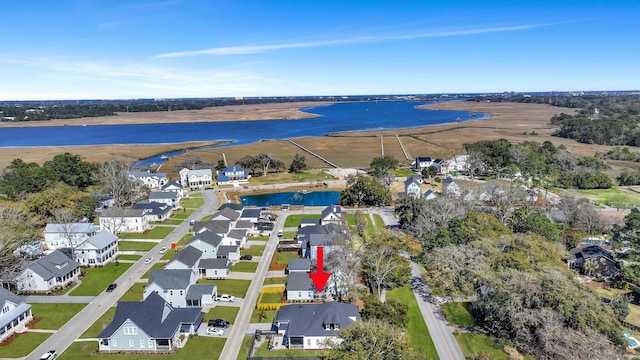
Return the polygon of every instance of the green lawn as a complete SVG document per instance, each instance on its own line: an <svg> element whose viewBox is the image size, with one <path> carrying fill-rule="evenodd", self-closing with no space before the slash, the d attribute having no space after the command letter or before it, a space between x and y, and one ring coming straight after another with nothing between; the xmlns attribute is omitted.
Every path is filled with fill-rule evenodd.
<svg viewBox="0 0 640 360"><path fill-rule="evenodd" d="M97 296L106 289L108 285L112 283L126 271L132 264L128 263L121 263L117 266L113 263L112 263L104 267L92 268L87 268L82 270L86 275L80 280L83 282L68 295L75 296Z"/></svg>
<svg viewBox="0 0 640 360"><path fill-rule="evenodd" d="M347 222L349 227L354 227L356 226L355 213L347 213Z"/></svg>
<svg viewBox="0 0 640 360"><path fill-rule="evenodd" d="M250 185L266 185L297 182L300 183L308 183L317 184L317 182L322 182L328 179L334 179L329 175L320 171L307 171L309 172L291 173L287 172L273 173L268 174L268 176L258 176L250 178Z"/></svg>
<svg viewBox="0 0 640 360"><path fill-rule="evenodd" d="M285 231L287 232L283 232L283 238L286 239L294 239L297 234L297 232L293 231Z"/></svg>
<svg viewBox="0 0 640 360"><path fill-rule="evenodd" d="M282 293L264 293L262 297L262 303L280 303L283 295Z"/></svg>
<svg viewBox="0 0 640 360"><path fill-rule="evenodd" d="M299 257L298 253L296 252L277 252L274 254L275 258L275 263L278 264L288 264L289 260L292 259L298 259Z"/></svg>
<svg viewBox="0 0 640 360"><path fill-rule="evenodd" d="M145 360L159 358L169 358L173 360L218 359L226 341L226 338L203 336L194 336L188 340L184 348L177 349L176 354L169 356L158 356L142 354L124 354L102 355L99 357L116 360ZM97 347L97 342L75 342L61 355L55 359L67 360L86 359L90 359L94 356L92 354Z"/></svg>
<svg viewBox="0 0 640 360"><path fill-rule="evenodd" d="M611 299L617 295L624 294L630 294L630 302L629 306L630 312L625 321L634 325L640 326L640 307L638 299L631 290L626 290L611 288L593 289L599 296Z"/></svg>
<svg viewBox="0 0 640 360"><path fill-rule="evenodd" d="M262 310L254 309L254 310L251 317L250 323L273 323L274 319L277 314L278 310Z"/></svg>
<svg viewBox="0 0 640 360"><path fill-rule="evenodd" d="M269 240L269 236L264 235L260 235L258 236L253 236L249 238L249 240L260 241L267 241Z"/></svg>
<svg viewBox="0 0 640 360"><path fill-rule="evenodd" d="M373 216L376 228L379 229L385 229L386 226L385 225L384 221L380 215L378 214L373 214Z"/></svg>
<svg viewBox="0 0 640 360"><path fill-rule="evenodd" d="M390 171L392 172L391 173L397 177L405 177L413 175L415 175L415 173L410 169L394 169Z"/></svg>
<svg viewBox="0 0 640 360"><path fill-rule="evenodd" d="M0 355L4 358L19 358L27 356L30 353L42 343L50 336L53 334L49 333L41 333L27 332L16 337L9 343L0 347Z"/></svg>
<svg viewBox="0 0 640 360"><path fill-rule="evenodd" d="M84 308L87 304L65 303L31 303L33 316L41 319L35 324L34 329L58 330L61 327L69 320Z"/></svg>
<svg viewBox="0 0 640 360"><path fill-rule="evenodd" d="M272 278L265 278L264 283L264 285L273 285L282 284L282 285L286 284L287 278L288 277L276 277Z"/></svg>
<svg viewBox="0 0 640 360"><path fill-rule="evenodd" d="M241 255L246 255L248 254L254 256L261 256L263 253L266 246L267 245L253 245L250 247L246 247L248 248L241 249Z"/></svg>
<svg viewBox="0 0 640 360"><path fill-rule="evenodd" d="M259 264L258 262L242 261L231 266L231 271L244 272L251 273L255 273L258 265Z"/></svg>
<svg viewBox="0 0 640 360"><path fill-rule="evenodd" d="M302 219L320 219L321 215L319 214L296 214L292 215L288 215L285 221L284 226L285 228L290 227L299 227L300 224Z"/></svg>
<svg viewBox="0 0 640 360"><path fill-rule="evenodd" d="M129 255L118 255L117 260L120 260L137 261L143 256L139 255L131 254Z"/></svg>
<svg viewBox="0 0 640 360"><path fill-rule="evenodd" d="M248 352L253 340L253 336L245 336L243 340L241 349L236 360L246 360L248 355Z"/></svg>
<svg viewBox="0 0 640 360"><path fill-rule="evenodd" d="M150 273L151 271L156 270L163 269L165 264L163 263L154 263L150 269L140 278L144 279L148 279L150 277Z"/></svg>
<svg viewBox="0 0 640 360"><path fill-rule="evenodd" d="M167 220L163 222L155 222L152 224L167 225L179 225L183 223L184 221L184 219L177 218L173 219Z"/></svg>
<svg viewBox="0 0 640 360"><path fill-rule="evenodd" d="M569 190L573 193L580 197L584 197L597 202L614 207L625 208L633 208L640 205L640 187L613 187L609 189L578 190Z"/></svg>
<svg viewBox="0 0 640 360"><path fill-rule="evenodd" d="M450 302L445 304L441 305L443 311L448 322L455 325L468 326L474 326L476 325L475 321L472 316L468 309L469 303L465 302Z"/></svg>
<svg viewBox="0 0 640 360"><path fill-rule="evenodd" d="M186 219L192 215L195 211L196 210L188 209L179 209L181 210L176 210L172 216L173 219L180 220L184 221Z"/></svg>
<svg viewBox="0 0 640 360"><path fill-rule="evenodd" d="M143 251L145 252L150 250L158 244L155 242L144 242L140 241L122 240L118 240L118 247L119 251Z"/></svg>
<svg viewBox="0 0 640 360"><path fill-rule="evenodd" d="M265 341L256 351L253 355L256 357L262 357L266 358L270 357L289 358L293 358L316 357L320 357L324 355L324 351L298 350L285 349L277 350L268 350L268 343Z"/></svg>
<svg viewBox="0 0 640 360"><path fill-rule="evenodd" d="M106 311L102 316L87 329L79 338L96 338L105 327L112 321L115 314L116 307L113 306Z"/></svg>
<svg viewBox="0 0 640 360"><path fill-rule="evenodd" d="M189 198L183 199L181 202L181 206L187 209L196 209L204 205L204 199L201 197L191 197Z"/></svg>
<svg viewBox="0 0 640 360"><path fill-rule="evenodd" d="M143 295L144 289L146 284L142 283L133 283L132 285L119 300L120 301L142 301L143 299ZM127 282L126 284L122 284L122 286L126 286L130 285Z"/></svg>
<svg viewBox="0 0 640 360"><path fill-rule="evenodd" d="M509 360L510 358L503 350L495 347L492 339L488 336L483 334L461 333L454 333L457 340L460 345L465 357L472 357L477 356L477 358L485 358L499 360ZM523 355L525 359L535 360L532 356Z"/></svg>
<svg viewBox="0 0 640 360"><path fill-rule="evenodd" d="M155 225L152 229L147 231L143 233L123 233L118 235L119 238L124 239L163 239L170 233L175 230L175 226L169 226Z"/></svg>
<svg viewBox="0 0 640 360"><path fill-rule="evenodd" d="M419 353L424 355L428 359L439 359L436 350L413 293L411 290L410 285L407 284L402 287L387 292L387 297L395 299L402 303L408 305L408 322L406 328L410 340L414 347Z"/></svg>
<svg viewBox="0 0 640 360"><path fill-rule="evenodd" d="M204 319L205 322L211 319L215 319L219 318L228 321L233 325L238 313L240 309L239 307L225 306L217 306L210 309L206 314Z"/></svg>
<svg viewBox="0 0 640 360"><path fill-rule="evenodd" d="M228 294L232 295L236 297L245 297L246 293L251 282L251 280L228 279L222 280L202 279L197 282L200 283L212 283L217 285L217 294Z"/></svg>

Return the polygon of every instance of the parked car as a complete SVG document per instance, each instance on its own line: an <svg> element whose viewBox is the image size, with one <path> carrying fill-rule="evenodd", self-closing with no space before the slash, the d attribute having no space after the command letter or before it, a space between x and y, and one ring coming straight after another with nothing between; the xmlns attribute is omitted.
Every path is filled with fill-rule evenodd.
<svg viewBox="0 0 640 360"><path fill-rule="evenodd" d="M43 354L40 358L40 360L50 360L54 359L57 354L56 350L49 350L49 351Z"/></svg>
<svg viewBox="0 0 640 360"><path fill-rule="evenodd" d="M219 328L213 327L209 327L207 330L207 334L211 335L215 335L220 336L224 335L224 330Z"/></svg>
<svg viewBox="0 0 640 360"><path fill-rule="evenodd" d="M117 284L115 283L110 284L107 288L106 291L107 292L112 292L117 286Z"/></svg>
<svg viewBox="0 0 640 360"><path fill-rule="evenodd" d="M230 324L229 322L222 319L212 319L208 321L208 325L210 328L213 327L227 328L231 325Z"/></svg>
<svg viewBox="0 0 640 360"><path fill-rule="evenodd" d="M235 300L235 297L231 295L227 294L223 294L218 296L217 296L215 300L217 301L232 302Z"/></svg>
<svg viewBox="0 0 640 360"><path fill-rule="evenodd" d="M145 264L149 264L154 261L153 257L149 257L145 259Z"/></svg>
<svg viewBox="0 0 640 360"><path fill-rule="evenodd" d="M277 232L277 236L279 237L283 237L283 232L284 231L280 230Z"/></svg>
<svg viewBox="0 0 640 360"><path fill-rule="evenodd" d="M252 260L252 255L250 254L245 254L240 257L240 260Z"/></svg>
<svg viewBox="0 0 640 360"><path fill-rule="evenodd" d="M163 247L160 249L160 253L163 254L167 252L168 250L168 248L167 247Z"/></svg>

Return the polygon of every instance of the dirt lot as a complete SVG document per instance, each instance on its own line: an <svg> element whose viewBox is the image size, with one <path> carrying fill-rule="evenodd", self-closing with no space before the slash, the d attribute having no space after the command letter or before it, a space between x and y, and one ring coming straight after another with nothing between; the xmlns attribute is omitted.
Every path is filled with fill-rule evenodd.
<svg viewBox="0 0 640 360"><path fill-rule="evenodd" d="M464 143L487 139L505 138L515 143L528 140L539 142L550 141L557 145L563 144L578 154L593 154L597 151L607 151L608 146L581 144L571 140L551 136L554 129L549 123L550 116L561 112L572 113L574 109L535 104L459 102L448 102L422 106L429 109L462 110L480 113L485 112L491 114L491 119L417 128L335 134L331 136L301 138L294 141L342 167L367 167L372 158L383 153L392 155L408 166L416 156L448 157L460 151ZM311 115L300 112L299 108L311 105L318 106L318 103L288 103L221 107L191 112L184 119L180 115L186 112L140 113L135 115L135 121L157 122L184 121L210 121L214 118L224 121L265 118L298 118ZM67 151L78 154L91 161L103 161L111 157L123 156L139 159L177 149L186 148L185 144L167 145L121 145L43 148L0 149L0 168L4 167L13 159L19 157L27 161L44 162L56 154ZM224 152L230 164L245 155L263 152L273 155L289 165L295 153L305 154L313 168L328 167L323 162L306 153L285 139L190 152L186 156L198 156L207 161L217 161ZM162 170L170 173L173 165L181 159L176 158L170 160ZM95 121L105 121L105 118L92 119L80 119L84 122ZM128 121L134 122L134 115L125 114L132 117Z"/></svg>

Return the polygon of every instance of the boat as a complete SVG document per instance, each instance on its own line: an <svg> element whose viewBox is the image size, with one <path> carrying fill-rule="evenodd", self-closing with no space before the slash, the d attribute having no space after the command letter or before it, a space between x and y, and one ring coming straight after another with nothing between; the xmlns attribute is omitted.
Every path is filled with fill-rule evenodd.
<svg viewBox="0 0 640 360"><path fill-rule="evenodd" d="M160 157L162 160L166 160L170 157L165 154Z"/></svg>
<svg viewBox="0 0 640 360"><path fill-rule="evenodd" d="M311 190L302 190L301 193L304 194L308 194L314 192Z"/></svg>

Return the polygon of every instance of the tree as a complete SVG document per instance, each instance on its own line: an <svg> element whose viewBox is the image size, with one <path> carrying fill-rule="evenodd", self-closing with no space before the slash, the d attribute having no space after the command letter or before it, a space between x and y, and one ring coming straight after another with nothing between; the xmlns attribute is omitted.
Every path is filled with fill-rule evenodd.
<svg viewBox="0 0 640 360"><path fill-rule="evenodd" d="M73 210L66 208L59 208L54 211L53 217L53 221L56 225L61 237L68 242L71 252L72 256L75 258L74 250L77 244L76 244L74 235L75 233L75 228L74 223L76 223L78 219L75 215Z"/></svg>
<svg viewBox="0 0 640 360"><path fill-rule="evenodd" d="M296 153L289 167L289 172L293 173L297 173L301 172L305 170L309 167L306 161L306 157L297 153Z"/></svg>
<svg viewBox="0 0 640 360"><path fill-rule="evenodd" d="M134 185L129 175L129 165L122 159L111 159L101 165L99 171L100 180L104 189L108 195L113 196L115 206L121 207L127 205L132 202Z"/></svg>
<svg viewBox="0 0 640 360"><path fill-rule="evenodd" d="M401 328L405 327L408 320L408 306L392 298L388 299L384 302L382 302L375 296L371 294L368 294L363 297L364 307L362 314L363 321L379 320Z"/></svg>
<svg viewBox="0 0 640 360"><path fill-rule="evenodd" d="M503 184L495 181L489 181L485 187L485 192L487 196L487 202L494 207L496 217L503 223L507 220L510 209L515 205L523 203L525 199L525 192L521 185L514 183Z"/></svg>
<svg viewBox="0 0 640 360"><path fill-rule="evenodd" d="M527 206L523 206L513 211L513 212L509 218L512 230L516 233L521 233L532 232L540 235L544 237L548 240L554 242L559 240L559 229L547 216Z"/></svg>
<svg viewBox="0 0 640 360"><path fill-rule="evenodd" d="M0 176L0 192L13 201L23 199L29 194L36 193L51 186L56 181L49 170L41 167L36 163L27 163L20 159L14 159L7 168L3 170Z"/></svg>
<svg viewBox="0 0 640 360"><path fill-rule="evenodd" d="M348 328L341 329L338 336L343 341L330 344L330 348L324 356L324 360L360 360L364 359L373 360L395 360L420 359L421 357L413 348L405 332L383 321L376 320L370 321L353 322Z"/></svg>
<svg viewBox="0 0 640 360"><path fill-rule="evenodd" d="M98 165L84 161L81 156L65 152L67 153L55 155L52 160L45 162L43 166L44 168L49 170L52 175L58 180L63 182L68 185L76 187L79 189L84 190L89 186L94 184L95 180L95 175Z"/></svg>
<svg viewBox="0 0 640 360"><path fill-rule="evenodd" d="M382 294L382 289L387 286L393 273L401 264L397 258L397 249L392 245L393 239L384 237L376 239L373 243L368 244L365 253L365 271L368 282L376 292L376 294L381 300Z"/></svg>
<svg viewBox="0 0 640 360"><path fill-rule="evenodd" d="M340 204L346 206L354 206L358 207L363 206L381 206L390 203L391 197L390 191L373 178L366 176L358 175L356 176L349 176L347 179L347 188L340 193L339 200Z"/></svg>
<svg viewBox="0 0 640 360"><path fill-rule="evenodd" d="M37 243L40 239L41 228L39 228L34 220L24 208L21 204L6 202L0 202L0 273L4 273L6 270L10 269L20 261L13 253L23 245Z"/></svg>
<svg viewBox="0 0 640 360"><path fill-rule="evenodd" d="M438 173L438 169L434 166L432 165L422 169L421 173L423 177L428 178L429 178L432 188L434 187L433 183L433 179Z"/></svg>
<svg viewBox="0 0 640 360"><path fill-rule="evenodd" d="M467 152L468 157L467 160L467 166L469 174L473 183L475 174L481 170L485 168L484 156L481 152L476 150L468 149Z"/></svg>
<svg viewBox="0 0 640 360"><path fill-rule="evenodd" d="M372 176L382 182L385 187L389 187L393 181L393 175L390 171L397 168L400 162L394 157L390 155L385 155L381 157L374 157L370 163L370 172Z"/></svg>
<svg viewBox="0 0 640 360"><path fill-rule="evenodd" d="M251 169L251 174L255 176L256 172L256 169L260 167L260 163L257 158L251 155L246 155L235 162L235 164L240 166L243 168L248 170Z"/></svg>
<svg viewBox="0 0 640 360"><path fill-rule="evenodd" d="M224 160L225 159L219 159L216 164L216 168L215 166L216 171L221 172L226 168L226 164Z"/></svg>

